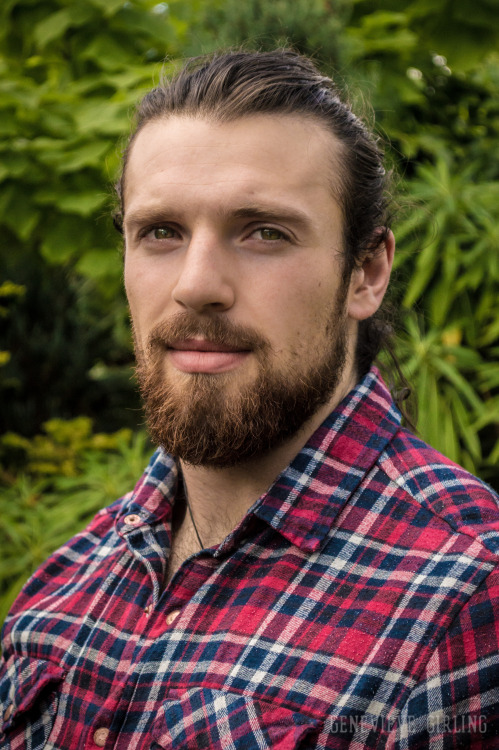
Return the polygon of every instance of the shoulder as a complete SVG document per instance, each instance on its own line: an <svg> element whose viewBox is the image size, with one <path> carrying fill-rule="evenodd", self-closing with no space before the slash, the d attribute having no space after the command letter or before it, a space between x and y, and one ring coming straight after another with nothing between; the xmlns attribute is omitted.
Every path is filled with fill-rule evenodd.
<svg viewBox="0 0 499 750"><path fill-rule="evenodd" d="M14 613L23 611L36 604L42 598L52 593L72 580L81 579L87 570L95 569L99 561L112 554L118 548L121 541L115 532L116 520L123 511L133 493L129 493L97 513L87 526L56 550L41 564L24 585L13 606L6 621L6 625Z"/></svg>
<svg viewBox="0 0 499 750"><path fill-rule="evenodd" d="M126 546L125 530L127 515L145 512L152 495L156 506L160 505L163 497L158 477L160 473L158 455L156 451L134 489L99 511L86 527L53 552L31 576L19 594L6 621L7 624L14 613L24 611L44 597L54 594L63 586L68 586L74 589L84 580L99 580L100 573L113 565L113 561L119 558Z"/></svg>
<svg viewBox="0 0 499 750"><path fill-rule="evenodd" d="M446 522L452 531L476 538L493 554L499 554L499 497L490 486L444 456L407 430L401 428L381 455L379 465L391 482L397 485L404 493L429 512Z"/></svg>

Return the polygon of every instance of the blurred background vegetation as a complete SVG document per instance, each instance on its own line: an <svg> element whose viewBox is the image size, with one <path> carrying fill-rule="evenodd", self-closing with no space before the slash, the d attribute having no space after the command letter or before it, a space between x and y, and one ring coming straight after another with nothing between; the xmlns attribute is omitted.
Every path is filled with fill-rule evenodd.
<svg viewBox="0 0 499 750"><path fill-rule="evenodd" d="M121 275L121 247L110 220L112 188L133 105L164 69L174 68L181 57L244 43L261 49L286 44L314 57L347 91L356 111L375 123L396 173L398 209L394 225L398 248L392 303L401 309L397 350L417 400L419 433L434 446L498 488L499 484L499 317L497 299L499 272L499 25L496 0L324 0L173 0L167 3L134 0L3 0L0 10L0 463L0 550L0 618L32 569L78 529L99 509L133 487L150 453L132 377L132 355Z"/></svg>

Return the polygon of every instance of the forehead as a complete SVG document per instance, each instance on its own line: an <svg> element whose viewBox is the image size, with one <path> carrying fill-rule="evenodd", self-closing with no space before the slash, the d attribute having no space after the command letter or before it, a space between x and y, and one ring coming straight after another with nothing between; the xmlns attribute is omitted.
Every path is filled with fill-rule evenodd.
<svg viewBox="0 0 499 750"><path fill-rule="evenodd" d="M215 191L218 197L234 197L241 191L247 198L270 197L298 200L302 197L327 199L339 202L340 188L341 143L320 122L304 116L264 114L244 117L226 122L187 116L170 116L148 122L138 133L130 149L126 170L124 192L125 211L138 202L159 200L170 192L182 191L186 196Z"/></svg>

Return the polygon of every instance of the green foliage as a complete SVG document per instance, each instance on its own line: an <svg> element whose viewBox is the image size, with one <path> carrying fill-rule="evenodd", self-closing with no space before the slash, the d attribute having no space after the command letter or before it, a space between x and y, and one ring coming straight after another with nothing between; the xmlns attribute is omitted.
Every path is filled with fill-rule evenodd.
<svg viewBox="0 0 499 750"><path fill-rule="evenodd" d="M26 288L25 297L10 301L8 319L0 320L1 415L4 428L30 436L39 431L43 422L53 416L68 418L83 413L90 414L102 429L116 429L123 421L132 427L137 421L138 399L131 381L132 357L122 283L122 262L118 248L120 243L110 221L111 189L120 158L118 143L129 129L129 112L141 93L158 75L164 57L178 55L188 24L173 13L174 3L169 5L142 0L79 3L74 0L8 0L0 5L0 230L3 240L0 262L0 276Z"/></svg>
<svg viewBox="0 0 499 750"><path fill-rule="evenodd" d="M20 465L27 474L41 477L62 476L76 476L81 468L82 456L89 451L100 451L113 450L130 442L132 431L125 428L113 434L105 433L92 434L92 420L88 417L82 416L68 421L54 418L46 422L43 426L44 434L35 435L31 440L9 431L0 437L0 453L3 467Z"/></svg>
<svg viewBox="0 0 499 750"><path fill-rule="evenodd" d="M0 492L0 513L3 521L0 530L0 547L2 551L0 562L0 622L4 618L13 600L28 576L58 547L83 528L99 510L131 490L146 465L151 450L144 433L131 434L125 429L113 435L91 435L88 420L82 419L65 424L58 419L48 424L46 436L34 440L22 442L20 446L29 456L28 470ZM12 436L2 443L13 440Z"/></svg>
<svg viewBox="0 0 499 750"><path fill-rule="evenodd" d="M442 330L436 326L426 328L423 316L412 314L405 317L405 332L399 337L398 352L404 363L404 373L414 388L418 417L418 430L425 439L453 460L475 473L479 466L482 477L491 481L497 480L496 467L499 446L496 429L499 420L499 399L497 395L497 381L495 396L491 395L491 376L493 372L478 350L462 344L463 334L459 326Z"/></svg>
<svg viewBox="0 0 499 750"><path fill-rule="evenodd" d="M0 118L3 141L0 145L3 184L0 221L12 251L18 254L37 252L50 264L71 263L76 270L83 269L97 281L110 299L115 294L121 278L115 255L116 241L112 237L106 208L109 204L107 187L115 175L119 157L116 143L128 129L128 113L140 92L158 72L157 63L177 49L179 28L171 14L154 12L152 4L144 1L101 3L95 1L83 4L61 0L39 3L12 0L3 5L0 17Z"/></svg>
<svg viewBox="0 0 499 750"><path fill-rule="evenodd" d="M338 63L341 58L343 47L342 33L345 21L350 14L349 8L351 4L348 0L307 0L307 2L292 2L288 0L275 0L271 4L265 0L253 0L249 2L239 2L239 0L217 0L203 4L203 8L186 46L187 53L195 55L212 51L216 49L246 45L261 49L272 49L278 46L286 46L292 43L293 47L304 54L324 57L323 51L327 49L327 59L330 65Z"/></svg>
<svg viewBox="0 0 499 750"><path fill-rule="evenodd" d="M80 414L91 415L100 430L114 430L123 425L135 426L140 412L138 398L133 389L128 336L128 318L123 294L117 294L113 305L104 306L101 297L96 295L94 284L81 278L62 266L54 266L48 271L45 261L34 251L31 258L21 264L16 256L5 258L6 275L22 283L27 293L3 299L9 314L0 318L0 348L11 355L0 371L0 419L5 429L29 436L39 431L43 422L55 416L67 418ZM117 266L121 265L120 259L116 257Z"/></svg>
<svg viewBox="0 0 499 750"><path fill-rule="evenodd" d="M9 313L9 307L5 303L24 295L26 290L24 286L9 281L5 281L0 284L0 319L5 319ZM7 350L0 351L0 368L3 368L11 359L11 352ZM4 372L0 369L0 387L5 384Z"/></svg>

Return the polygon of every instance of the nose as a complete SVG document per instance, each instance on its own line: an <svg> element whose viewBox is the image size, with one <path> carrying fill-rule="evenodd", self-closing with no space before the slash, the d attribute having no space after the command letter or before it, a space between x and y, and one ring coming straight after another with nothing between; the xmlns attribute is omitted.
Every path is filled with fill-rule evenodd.
<svg viewBox="0 0 499 750"><path fill-rule="evenodd" d="M220 239L207 232L200 232L193 235L182 257L180 271L172 292L173 300L182 307L196 312L217 311L223 311L231 308L235 300L235 291L230 274L230 261L227 250Z"/></svg>

